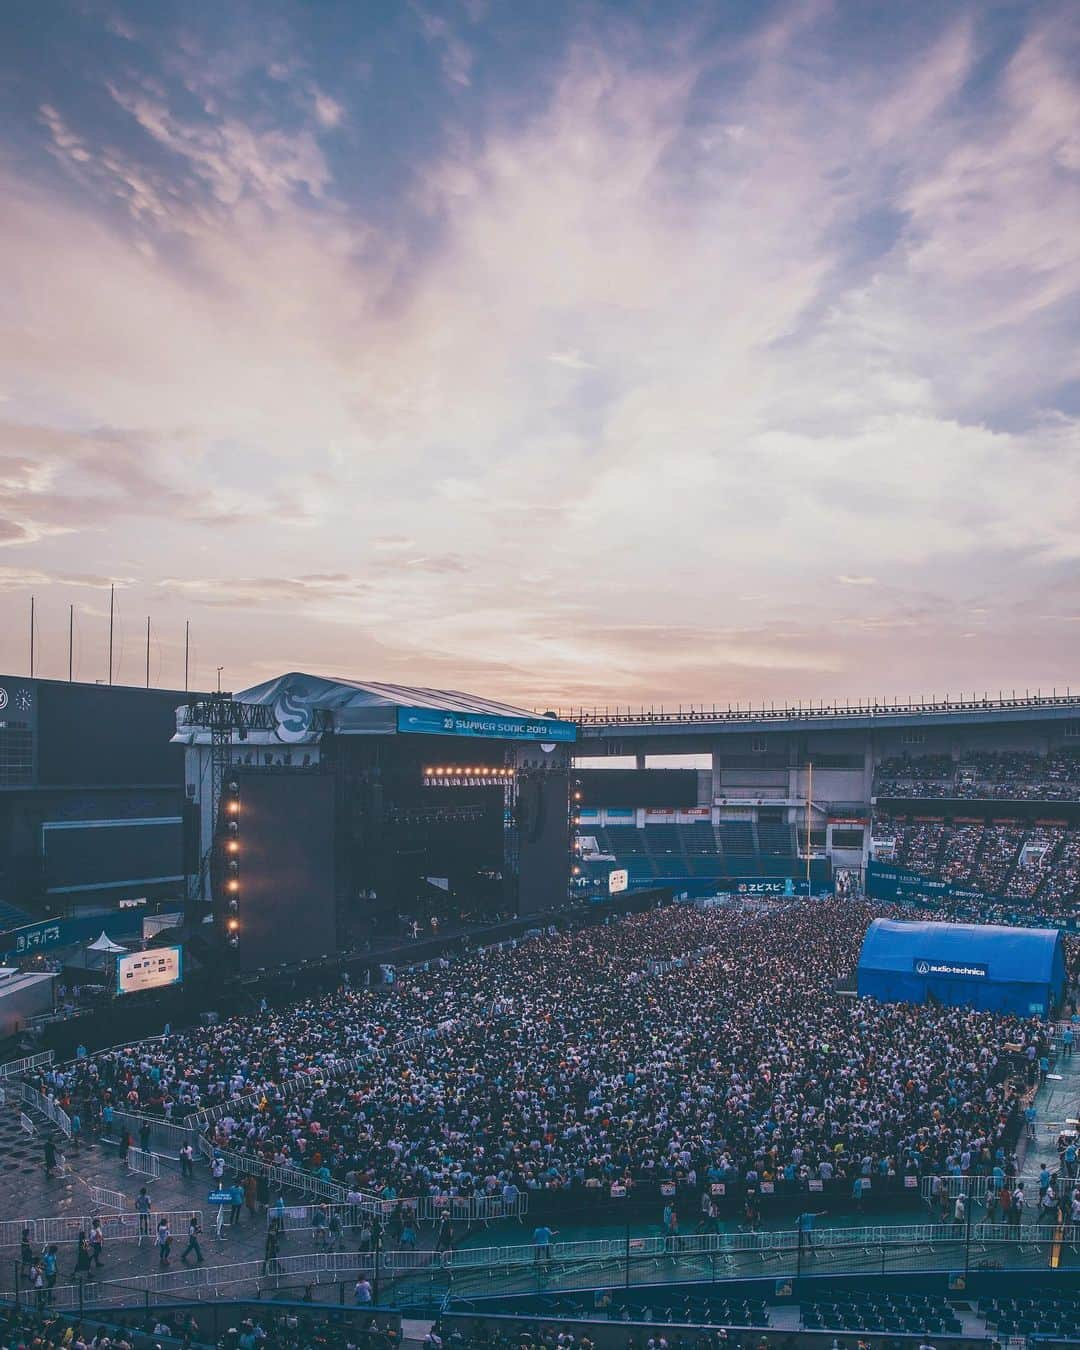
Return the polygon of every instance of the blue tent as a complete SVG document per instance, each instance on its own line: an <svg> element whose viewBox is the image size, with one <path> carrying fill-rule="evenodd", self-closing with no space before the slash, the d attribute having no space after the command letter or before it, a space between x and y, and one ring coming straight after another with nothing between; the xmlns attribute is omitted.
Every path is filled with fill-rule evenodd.
<svg viewBox="0 0 1080 1350"><path fill-rule="evenodd" d="M858 996L871 996L883 1002L936 1002L1025 1015L1047 1014L1063 995L1065 980L1064 942L1059 930L931 922L906 922L880 919L873 920L864 940L857 971Z"/></svg>

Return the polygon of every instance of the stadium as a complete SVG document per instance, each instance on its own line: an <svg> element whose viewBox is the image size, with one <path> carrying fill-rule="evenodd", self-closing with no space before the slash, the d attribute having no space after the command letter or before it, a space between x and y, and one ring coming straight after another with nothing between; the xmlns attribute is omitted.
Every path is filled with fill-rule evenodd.
<svg viewBox="0 0 1080 1350"><path fill-rule="evenodd" d="M462 693L292 672L232 695L98 690L92 747L81 748L89 688L3 680L38 695L4 729L6 1059L2 1064L8 1323L30 1329L42 1317L149 1344L383 1345L682 1344L800 1347L1075 1343L1080 1310L1080 1072L1073 1057L1080 972L1080 699L1059 695L926 703L715 710L529 710ZM66 753L80 764L55 782Z"/></svg>

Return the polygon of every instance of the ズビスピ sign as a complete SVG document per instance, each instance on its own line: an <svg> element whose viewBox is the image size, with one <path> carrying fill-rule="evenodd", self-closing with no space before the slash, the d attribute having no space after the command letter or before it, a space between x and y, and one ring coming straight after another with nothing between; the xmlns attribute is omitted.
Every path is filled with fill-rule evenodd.
<svg viewBox="0 0 1080 1350"><path fill-rule="evenodd" d="M930 958L916 958L913 964L914 974L925 977L970 978L985 978L988 974L988 966L984 963L943 961Z"/></svg>

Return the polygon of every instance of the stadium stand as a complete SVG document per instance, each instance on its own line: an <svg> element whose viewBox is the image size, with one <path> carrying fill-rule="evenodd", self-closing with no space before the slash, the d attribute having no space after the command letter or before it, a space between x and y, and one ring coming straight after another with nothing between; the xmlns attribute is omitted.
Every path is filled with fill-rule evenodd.
<svg viewBox="0 0 1080 1350"><path fill-rule="evenodd" d="M956 759L943 755L892 757L882 760L875 773L874 790L876 796L887 797L1054 801L1075 801L1080 799L1080 749L1056 750L1045 756L1027 752L1001 751L969 751Z"/></svg>
<svg viewBox="0 0 1080 1350"><path fill-rule="evenodd" d="M940 822L903 823L876 815L874 822L874 836L894 839L893 861L931 880L966 885L989 896L999 896L1046 915L1069 920L1080 901L1080 829L1042 825L1027 828L1013 825L957 825Z"/></svg>

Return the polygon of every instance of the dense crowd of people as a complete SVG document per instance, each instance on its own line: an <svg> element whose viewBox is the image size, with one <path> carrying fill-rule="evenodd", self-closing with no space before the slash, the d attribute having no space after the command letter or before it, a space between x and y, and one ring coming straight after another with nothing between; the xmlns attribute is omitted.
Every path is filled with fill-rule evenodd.
<svg viewBox="0 0 1080 1350"><path fill-rule="evenodd" d="M305 1306L273 1305L240 1307L221 1336L210 1333L192 1312L161 1310L136 1314L113 1312L106 1323L94 1317L85 1321L75 1315L10 1307L0 1313L0 1350L149 1350L214 1345L220 1350L368 1350L394 1350L400 1343L400 1332L376 1318Z"/></svg>
<svg viewBox="0 0 1080 1350"><path fill-rule="evenodd" d="M1072 801L1080 800L1080 748L1054 750L1045 755L1024 751L968 751L956 759L946 754L888 757L881 761L875 774L874 791L876 796L891 797Z"/></svg>
<svg viewBox="0 0 1080 1350"><path fill-rule="evenodd" d="M959 1167L988 1174L1003 1157L1016 1098L1007 1043L1042 1054L1047 1032L1040 1022L952 1007L889 1005L837 996L836 985L853 970L873 909L860 899L761 903L745 908L670 907L402 973L389 990L342 987L333 994L108 1052L47 1073L46 1086L80 1112L84 1127L116 1107L174 1117L241 1097L214 1127L219 1146L280 1165L307 1168L382 1197L491 1194L540 1189L596 1188L671 1180L704 1189L712 1181L797 1189L813 1181L853 1183ZM287 1095L278 1086L299 1071L310 1074L311 1088Z"/></svg>
<svg viewBox="0 0 1080 1350"><path fill-rule="evenodd" d="M895 821L879 815L874 818L874 839L893 841L891 850L875 853L931 880L967 887L984 894L1017 901L1020 906L1064 923L1080 915L1080 830L1050 825L1025 826L1005 824L949 823L942 821Z"/></svg>

